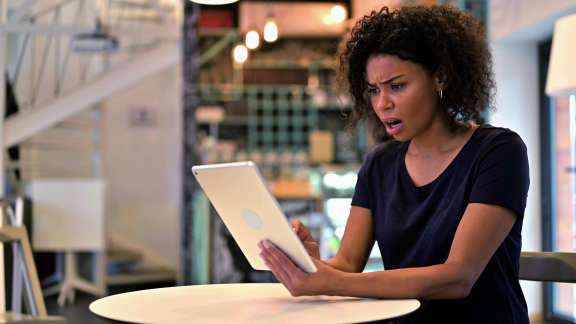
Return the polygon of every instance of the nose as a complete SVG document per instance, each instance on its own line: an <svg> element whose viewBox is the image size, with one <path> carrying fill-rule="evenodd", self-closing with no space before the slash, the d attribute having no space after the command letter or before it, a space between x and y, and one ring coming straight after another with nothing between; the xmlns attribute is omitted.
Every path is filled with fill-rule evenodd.
<svg viewBox="0 0 576 324"><path fill-rule="evenodd" d="M373 104L375 104L374 107L377 114L378 115L382 112L389 110L393 108L393 103L391 99L386 95L384 94L379 96Z"/></svg>

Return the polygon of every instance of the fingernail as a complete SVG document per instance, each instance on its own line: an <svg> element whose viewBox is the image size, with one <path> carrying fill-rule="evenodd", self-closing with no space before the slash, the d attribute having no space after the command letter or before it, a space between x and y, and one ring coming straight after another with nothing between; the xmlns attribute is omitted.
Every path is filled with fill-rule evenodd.
<svg viewBox="0 0 576 324"><path fill-rule="evenodd" d="M263 244L266 248L270 248L271 246L271 245L268 241L264 241Z"/></svg>
<svg viewBox="0 0 576 324"><path fill-rule="evenodd" d="M297 231L295 230L297 229L293 228L294 231Z"/></svg>
<svg viewBox="0 0 576 324"><path fill-rule="evenodd" d="M258 242L260 243L257 243L257 246L262 250L263 249L262 242Z"/></svg>
<svg viewBox="0 0 576 324"><path fill-rule="evenodd" d="M259 257L263 260L266 261L266 258L263 253L259 253Z"/></svg>

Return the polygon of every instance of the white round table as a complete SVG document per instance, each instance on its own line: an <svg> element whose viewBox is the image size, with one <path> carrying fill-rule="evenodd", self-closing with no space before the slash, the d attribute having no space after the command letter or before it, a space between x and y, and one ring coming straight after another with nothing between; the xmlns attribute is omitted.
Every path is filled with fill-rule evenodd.
<svg viewBox="0 0 576 324"><path fill-rule="evenodd" d="M414 299L400 300L367 299L363 298L318 296L294 297L280 284L224 284L212 285L183 286L139 291L109 296L93 302L89 307L93 313L109 319L133 323L241 323L355 323L391 319L406 315L420 308L420 302Z"/></svg>

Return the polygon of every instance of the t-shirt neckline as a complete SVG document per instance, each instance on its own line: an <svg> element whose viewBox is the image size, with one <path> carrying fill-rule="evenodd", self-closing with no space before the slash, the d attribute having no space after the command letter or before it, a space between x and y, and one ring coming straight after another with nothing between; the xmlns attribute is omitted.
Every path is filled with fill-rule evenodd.
<svg viewBox="0 0 576 324"><path fill-rule="evenodd" d="M409 146L412 140L407 141L402 150L400 158L401 158L401 171L403 178L411 187L414 190L418 193L424 193L430 190L435 187L436 183L447 174L455 167L457 160L459 160L463 153L474 139L476 136L480 128L484 127L484 124L480 124L471 136L458 153L446 168L432 181L422 186L416 186L412 180L408 172L405 162L405 157Z"/></svg>

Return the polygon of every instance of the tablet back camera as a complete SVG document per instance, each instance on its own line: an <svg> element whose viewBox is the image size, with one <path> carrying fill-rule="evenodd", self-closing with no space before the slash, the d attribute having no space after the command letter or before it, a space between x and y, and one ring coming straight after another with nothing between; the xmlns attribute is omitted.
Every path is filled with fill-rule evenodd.
<svg viewBox="0 0 576 324"><path fill-rule="evenodd" d="M245 222L251 227L255 229L261 229L263 225L261 218L253 211L249 209L242 209L241 212L242 217Z"/></svg>

